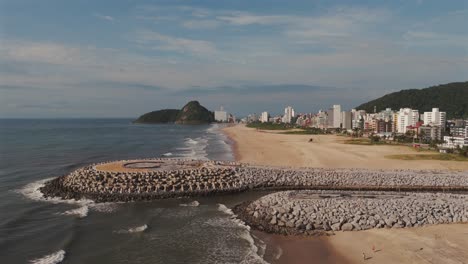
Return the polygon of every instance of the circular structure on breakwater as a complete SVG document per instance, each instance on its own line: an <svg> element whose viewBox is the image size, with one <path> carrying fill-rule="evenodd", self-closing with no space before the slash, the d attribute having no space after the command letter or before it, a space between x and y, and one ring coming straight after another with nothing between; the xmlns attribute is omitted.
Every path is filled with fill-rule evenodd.
<svg viewBox="0 0 468 264"><path fill-rule="evenodd" d="M162 167L160 162L129 162L131 163L125 163L123 166L126 168L145 169L153 169Z"/></svg>
<svg viewBox="0 0 468 264"><path fill-rule="evenodd" d="M239 192L258 189L283 190L305 189L320 190L354 190L377 191L468 191L468 172L443 171L383 170L347 169L293 168L262 166L258 166L233 162L168 159L154 159L126 160L93 164L76 170L67 175L62 176L48 182L40 189L45 197L59 197L67 199L75 199L88 198L98 202L151 200L174 197L204 196L208 195Z"/></svg>

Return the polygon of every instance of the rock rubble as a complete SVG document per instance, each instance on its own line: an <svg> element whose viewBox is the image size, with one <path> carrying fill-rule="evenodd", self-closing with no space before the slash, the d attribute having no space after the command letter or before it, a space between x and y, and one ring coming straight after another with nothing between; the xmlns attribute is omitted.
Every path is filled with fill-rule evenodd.
<svg viewBox="0 0 468 264"><path fill-rule="evenodd" d="M353 192L347 191L341 192L300 190L302 191L286 191L273 193L262 197L256 201L244 203L234 208L234 212L246 223L261 230L269 232L289 235L294 234L303 234L307 235L320 234L329 231L356 231L374 228L397 228L414 227L437 224L458 223L468 223L468 195L437 193L408 193L386 192Z"/></svg>

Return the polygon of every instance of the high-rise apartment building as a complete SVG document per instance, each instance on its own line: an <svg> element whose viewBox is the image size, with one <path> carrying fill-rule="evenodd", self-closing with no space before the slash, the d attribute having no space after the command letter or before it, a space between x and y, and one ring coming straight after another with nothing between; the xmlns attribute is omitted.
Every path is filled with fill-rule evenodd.
<svg viewBox="0 0 468 264"><path fill-rule="evenodd" d="M414 110L410 108L401 108L399 112L398 111L397 128L397 132L402 133L406 133L407 131L407 127L410 126L415 126L419 120L419 112L418 110Z"/></svg>

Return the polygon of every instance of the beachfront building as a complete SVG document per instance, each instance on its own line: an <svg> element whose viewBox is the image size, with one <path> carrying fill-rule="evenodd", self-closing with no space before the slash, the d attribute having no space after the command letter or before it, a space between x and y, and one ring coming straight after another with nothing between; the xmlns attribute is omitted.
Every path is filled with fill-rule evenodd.
<svg viewBox="0 0 468 264"><path fill-rule="evenodd" d="M284 109L283 123L291 123L293 118L295 115L294 109L290 106L289 106Z"/></svg>
<svg viewBox="0 0 468 264"><path fill-rule="evenodd" d="M419 127L419 134L422 139L427 140L441 140L442 138L442 130L441 126L435 125L424 125Z"/></svg>
<svg viewBox="0 0 468 264"><path fill-rule="evenodd" d="M342 128L348 130L352 129L352 113L348 111L343 111L341 115L342 124Z"/></svg>
<svg viewBox="0 0 468 264"><path fill-rule="evenodd" d="M341 105L333 105L332 110L333 108L333 127L336 128L340 128L341 126Z"/></svg>
<svg viewBox="0 0 468 264"><path fill-rule="evenodd" d="M264 123L269 122L269 116L268 112L264 111L266 112L262 112L260 119L260 122Z"/></svg>
<svg viewBox="0 0 468 264"><path fill-rule="evenodd" d="M450 129L450 133L452 136L461 137L468 137L468 125L464 127L451 127Z"/></svg>
<svg viewBox="0 0 468 264"><path fill-rule="evenodd" d="M444 144L442 144L442 148L443 148L456 149L454 148L468 146L468 138L466 137L458 137L448 136L444 136L443 141L444 139Z"/></svg>
<svg viewBox="0 0 468 264"><path fill-rule="evenodd" d="M446 117L446 112L441 112L440 113L439 108L432 108L432 111L430 112L424 112L423 117L423 121L425 125L436 125L442 127L442 129L445 129Z"/></svg>
<svg viewBox="0 0 468 264"><path fill-rule="evenodd" d="M366 111L364 110L359 110L353 109L351 110L352 118L352 129L359 129L363 130L364 128L364 118L366 115Z"/></svg>
<svg viewBox="0 0 468 264"><path fill-rule="evenodd" d="M412 127L416 126L416 125L419 120L419 112L418 110L414 110L410 108L401 108L399 112L398 111L398 116L397 123L398 121L397 127L397 131L395 132L401 133L405 133L407 132L407 128L411 126Z"/></svg>
<svg viewBox="0 0 468 264"><path fill-rule="evenodd" d="M216 110L214 113L215 120L218 122L228 122L228 114L224 109L223 107L220 107L220 110Z"/></svg>
<svg viewBox="0 0 468 264"><path fill-rule="evenodd" d="M375 128L375 133L389 133L393 132L393 123L391 119L385 118L387 119L377 119L375 123L376 123Z"/></svg>

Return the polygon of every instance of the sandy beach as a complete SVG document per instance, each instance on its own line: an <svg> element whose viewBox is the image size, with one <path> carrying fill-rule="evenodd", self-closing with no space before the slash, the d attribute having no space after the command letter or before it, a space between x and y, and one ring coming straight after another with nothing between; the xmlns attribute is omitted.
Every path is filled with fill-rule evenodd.
<svg viewBox="0 0 468 264"><path fill-rule="evenodd" d="M282 247L283 255L277 259L270 259L270 263L460 263L468 263L468 224L450 224L415 228L393 229L373 229L364 231L342 232L336 232L334 236L316 238L290 237L281 237L264 234L263 239L275 246ZM390 169L423 169L446 170L468 170L468 162L455 161L420 160L416 161L389 159L385 156L397 154L416 154L416 151L404 146L372 145L373 146L344 144L346 138L330 135L286 135L275 132L263 131L247 128L243 125L230 126L223 130L233 142L237 161L254 164L299 167ZM326 248L326 253L318 254L322 250ZM307 142L311 138L315 140L311 143Z"/></svg>
<svg viewBox="0 0 468 264"><path fill-rule="evenodd" d="M341 168L393 169L424 169L447 170L468 170L468 162L460 161L414 160L399 160L386 158L386 156L400 154L425 154L404 146L374 145L363 145L345 144L344 141L350 138L331 135L288 135L275 132L265 131L248 128L243 125L229 126L223 130L233 141L237 161L248 163L263 165L302 167ZM315 139L310 143L307 141L311 138Z"/></svg>

